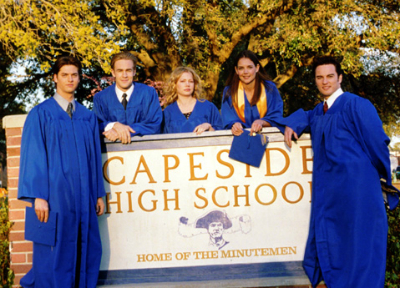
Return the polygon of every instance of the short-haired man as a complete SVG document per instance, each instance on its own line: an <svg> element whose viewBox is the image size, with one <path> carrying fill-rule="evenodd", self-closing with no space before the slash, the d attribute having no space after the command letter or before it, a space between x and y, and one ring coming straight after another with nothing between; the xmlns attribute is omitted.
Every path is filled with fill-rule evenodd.
<svg viewBox="0 0 400 288"><path fill-rule="evenodd" d="M162 120L162 111L159 102L157 93L155 89L144 84L133 82L133 79L136 73L136 66L137 60L135 56L128 52L121 52L113 56L111 62L112 74L115 78L115 83L95 95L93 109L99 119L100 129L105 137L111 141L120 140L123 144L131 143L131 136L138 135L159 134Z"/></svg>
<svg viewBox="0 0 400 288"><path fill-rule="evenodd" d="M329 288L346 287L383 287L385 278L386 248L388 227L380 180L382 178L391 186L391 175L388 145L390 141L383 130L381 121L374 107L368 100L341 90L342 70L333 57L324 56L314 60L313 70L317 87L324 100L311 111L298 110L283 121L286 126L284 140L290 148L293 136L296 140L303 131L310 131L314 155L310 228L304 259L303 266L314 288L323 280ZM398 195L388 195L390 207L395 207L398 202Z"/></svg>
<svg viewBox="0 0 400 288"><path fill-rule="evenodd" d="M74 100L74 94L80 81L81 63L72 56L62 56L55 62L53 69L53 79L56 84L55 96L46 100L32 109L27 117L22 134L18 198L34 203L35 214L31 218L37 217L40 222L44 222L34 233L41 234L48 220L55 219L56 225L53 233L54 245L33 242L33 267L21 280L20 284L24 287L96 287L102 251L97 218L104 210L104 203L102 198L105 194L103 183L98 123L96 115ZM27 222L36 220L27 218Z"/></svg>

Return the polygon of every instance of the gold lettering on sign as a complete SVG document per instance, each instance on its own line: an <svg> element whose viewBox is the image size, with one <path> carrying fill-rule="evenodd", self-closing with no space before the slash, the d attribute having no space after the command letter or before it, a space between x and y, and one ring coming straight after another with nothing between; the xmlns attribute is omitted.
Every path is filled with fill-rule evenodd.
<svg viewBox="0 0 400 288"><path fill-rule="evenodd" d="M213 192L212 197L213 203L217 206L221 208L228 207L230 203L229 201L224 205L218 203L216 197L217 199L216 194L216 192L221 189L223 189L227 192L228 192L228 188L225 186L222 186L215 188Z"/></svg>
<svg viewBox="0 0 400 288"><path fill-rule="evenodd" d="M106 195L106 214L111 214L110 207L111 204L117 204L117 212L115 213L122 213L121 206L120 196L122 192L115 192L117 199L118 200L110 202L110 197L111 193L109 192L107 192Z"/></svg>
<svg viewBox="0 0 400 288"><path fill-rule="evenodd" d="M174 189L175 193L175 198L167 198L168 189L164 189L166 190L163 190L164 194L164 211L169 211L168 205L168 201L173 201L175 202L175 206L174 210L180 210L179 205L179 199L178 195L179 189Z"/></svg>
<svg viewBox="0 0 400 288"><path fill-rule="evenodd" d="M200 152L196 153L188 153L189 157L190 165L190 179L188 179L192 181L195 180L206 180L208 177L208 172L205 176L201 177L196 177L195 174L195 168L199 168L200 169L202 168L201 163L197 165L194 164L194 156L203 156L204 158L204 152Z"/></svg>
<svg viewBox="0 0 400 288"><path fill-rule="evenodd" d="M248 178L252 177L250 173L250 165L249 164L245 164L246 166L246 173L245 177Z"/></svg>
<svg viewBox="0 0 400 288"><path fill-rule="evenodd" d="M145 172L149 178L149 183L157 183L154 179L145 160L143 156L144 155L141 155L136 171L136 172L132 181L130 184L136 184L136 182L135 181L138 174L140 171L140 173ZM140 170L139 167L140 169L141 164L143 164L144 170Z"/></svg>
<svg viewBox="0 0 400 288"><path fill-rule="evenodd" d="M293 247L288 247L266 248L247 249L225 250L221 250L221 258L232 258L253 257L267 256L288 255L297 254L297 247L295 246Z"/></svg>
<svg viewBox="0 0 400 288"><path fill-rule="evenodd" d="M313 157L309 158L307 158L307 149L312 149L312 146L302 146L300 147L302 150L302 158L303 170L302 174L310 174L313 172L309 170L308 170L307 166L307 162L311 162L313 161Z"/></svg>
<svg viewBox="0 0 400 288"><path fill-rule="evenodd" d="M179 166L180 162L178 157L175 155L163 155L164 159L164 170L165 178L164 183L167 182L171 182L169 178L169 170L171 170L175 169ZM171 167L167 164L169 164L168 158L172 158L175 160L175 164Z"/></svg>
<svg viewBox="0 0 400 288"><path fill-rule="evenodd" d="M129 213L134 212L132 206L132 191L128 191L126 192L128 195L128 210L127 212Z"/></svg>
<svg viewBox="0 0 400 288"><path fill-rule="evenodd" d="M293 204L297 203L302 200L302 199L304 195L304 191L302 187L299 183L293 181L285 184L282 189L282 195L285 201L291 204ZM298 186L299 187L300 195L298 199L292 201L287 198L286 191L287 186L291 184L293 184Z"/></svg>
<svg viewBox="0 0 400 288"><path fill-rule="evenodd" d="M218 251L195 251L197 252L193 252L193 254L195 257L195 259L217 259L218 257Z"/></svg>
<svg viewBox="0 0 400 288"><path fill-rule="evenodd" d="M234 172L234 166L231 164L227 162L222 160L221 158L221 154L224 153L229 153L229 151L228 149L224 149L224 150L219 151L217 155L217 159L218 163L219 163L229 168L230 170L229 174L225 176L219 174L218 170L216 170L216 176L219 178L223 179L227 179L231 177L233 177L232 176Z"/></svg>
<svg viewBox="0 0 400 288"><path fill-rule="evenodd" d="M114 160L119 160L123 165L124 163L124 161L122 157L116 156L114 157L112 157L105 162L103 166L103 175L106 181L111 184L114 185L119 185L124 183L125 181L125 176L123 176L122 180L118 181L112 181L109 177L107 172L108 170L108 166L110 162Z"/></svg>
<svg viewBox="0 0 400 288"><path fill-rule="evenodd" d="M138 256L137 262L156 262L171 261L172 259L172 253L162 253L160 254L137 254L137 258Z"/></svg>
<svg viewBox="0 0 400 288"><path fill-rule="evenodd" d="M255 191L255 197L256 201L262 205L269 205L275 202L275 201L277 197L277 191L274 186L273 186L269 184L262 184L258 186ZM273 193L273 197L271 201L269 202L262 202L259 196L259 192L260 188L265 187L270 187Z"/></svg>
<svg viewBox="0 0 400 288"><path fill-rule="evenodd" d="M151 201L153 204L152 208L148 209L145 208L143 204L142 199L145 194L149 192L149 193L153 194L154 197L155 195L155 191L153 190L145 190L139 195L138 200L139 207L144 211L149 212L155 211L157 207L157 200L151 200Z"/></svg>
<svg viewBox="0 0 400 288"><path fill-rule="evenodd" d="M235 203L233 207L239 207L238 200L239 197L244 197L246 199L246 203L245 206L250 206L249 201L249 196L248 189L249 185L244 185L245 189L245 194L241 195L238 194L238 185L234 185L234 191Z"/></svg>
<svg viewBox="0 0 400 288"><path fill-rule="evenodd" d="M266 150L266 175L264 176L276 176L281 175L285 173L289 167L290 163L290 159L289 156L286 151L280 148L270 148ZM273 151L279 151L284 156L285 160L285 165L283 169L281 171L274 173L271 172L271 167L270 152Z"/></svg>
<svg viewBox="0 0 400 288"><path fill-rule="evenodd" d="M208 206L208 202L207 198L204 197L198 194L200 193L198 192L203 191L205 194L206 192L207 191L203 188L199 188L195 191L195 195L200 199L204 201L204 205L203 206L199 206L195 201L194 204L195 208L202 209L207 207Z"/></svg>

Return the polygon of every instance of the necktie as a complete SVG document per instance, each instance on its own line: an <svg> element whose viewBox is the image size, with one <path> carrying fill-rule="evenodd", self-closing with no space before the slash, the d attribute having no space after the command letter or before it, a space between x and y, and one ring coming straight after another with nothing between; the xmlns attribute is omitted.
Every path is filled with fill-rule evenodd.
<svg viewBox="0 0 400 288"><path fill-rule="evenodd" d="M66 111L70 118L72 118L73 110L73 104L70 102L67 107L67 110Z"/></svg>
<svg viewBox="0 0 400 288"><path fill-rule="evenodd" d="M325 100L323 108L324 114L327 112L328 108L327 102Z"/></svg>
<svg viewBox="0 0 400 288"><path fill-rule="evenodd" d="M122 101L121 102L125 110L126 110L127 105L127 101L126 97L127 99L127 95L125 92L122 96Z"/></svg>

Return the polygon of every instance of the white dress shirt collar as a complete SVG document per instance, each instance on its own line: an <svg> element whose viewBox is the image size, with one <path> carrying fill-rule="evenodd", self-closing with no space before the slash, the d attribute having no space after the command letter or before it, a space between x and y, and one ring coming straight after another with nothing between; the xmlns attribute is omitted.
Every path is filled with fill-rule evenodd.
<svg viewBox="0 0 400 288"><path fill-rule="evenodd" d="M342 94L343 94L343 90L340 88L337 90L325 101L323 102L326 102L328 106L328 108L330 108L338 97Z"/></svg>
<svg viewBox="0 0 400 288"><path fill-rule="evenodd" d="M68 105L70 102L63 97L57 93L55 93L53 97L56 101L61 107L64 111L67 111ZM73 106L73 110L74 112L76 107L75 99L71 102Z"/></svg>
<svg viewBox="0 0 400 288"><path fill-rule="evenodd" d="M129 100L133 92L134 88L134 84L132 83L131 87L125 92L121 91L116 85L115 87L115 91L118 98L119 102L122 102L122 96L124 93L126 93L127 97L126 98L129 103Z"/></svg>

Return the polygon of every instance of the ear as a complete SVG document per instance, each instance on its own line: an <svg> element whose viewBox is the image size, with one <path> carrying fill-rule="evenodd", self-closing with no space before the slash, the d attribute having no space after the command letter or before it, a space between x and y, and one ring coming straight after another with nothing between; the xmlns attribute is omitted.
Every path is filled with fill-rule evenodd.
<svg viewBox="0 0 400 288"><path fill-rule="evenodd" d="M115 73L114 69L111 69L112 75L115 79L115 76L116 78Z"/></svg>
<svg viewBox="0 0 400 288"><path fill-rule="evenodd" d="M258 63L256 66L256 74L259 70L260 66Z"/></svg>
<svg viewBox="0 0 400 288"><path fill-rule="evenodd" d="M342 78L343 74L342 74L338 77L338 81L341 85L342 81L342 80L343 76Z"/></svg>
<svg viewBox="0 0 400 288"><path fill-rule="evenodd" d="M137 75L136 74L136 66L133 70L133 76Z"/></svg>
<svg viewBox="0 0 400 288"><path fill-rule="evenodd" d="M238 71L237 67L235 65L235 70L236 74L239 74Z"/></svg>
<svg viewBox="0 0 400 288"><path fill-rule="evenodd" d="M54 74L53 76L53 80L56 84L58 81L57 74Z"/></svg>

